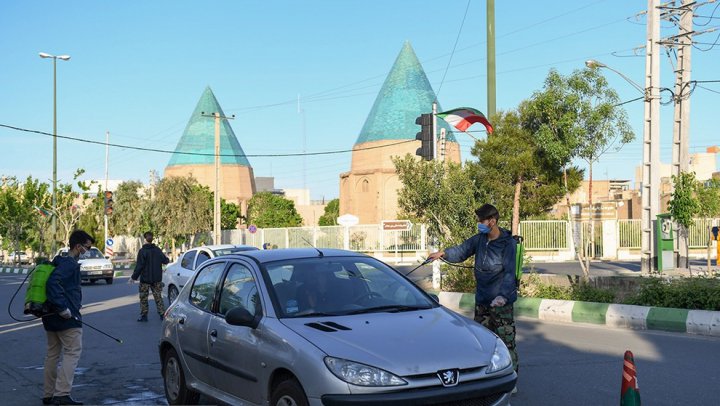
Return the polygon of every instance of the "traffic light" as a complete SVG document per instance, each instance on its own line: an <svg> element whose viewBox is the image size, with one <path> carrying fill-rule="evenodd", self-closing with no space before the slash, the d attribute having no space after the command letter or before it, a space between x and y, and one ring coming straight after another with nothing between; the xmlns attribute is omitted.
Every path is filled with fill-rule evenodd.
<svg viewBox="0 0 720 406"><path fill-rule="evenodd" d="M113 192L111 191L105 191L104 194L104 214L107 215L112 215L113 213Z"/></svg>
<svg viewBox="0 0 720 406"><path fill-rule="evenodd" d="M421 147L416 150L416 154L426 160L433 160L433 144L434 140L433 127L433 119L432 114L428 113L426 114L422 114L416 119L415 123L421 126L421 131L417 133L416 140L421 140Z"/></svg>

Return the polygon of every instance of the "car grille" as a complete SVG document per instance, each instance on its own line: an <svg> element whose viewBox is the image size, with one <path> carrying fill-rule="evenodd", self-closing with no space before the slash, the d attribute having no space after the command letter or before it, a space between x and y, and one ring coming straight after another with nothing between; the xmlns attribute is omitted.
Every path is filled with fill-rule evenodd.
<svg viewBox="0 0 720 406"><path fill-rule="evenodd" d="M443 403L436 404L436 406L491 406L495 404L499 400L500 400L504 393L498 393L479 398L462 400Z"/></svg>

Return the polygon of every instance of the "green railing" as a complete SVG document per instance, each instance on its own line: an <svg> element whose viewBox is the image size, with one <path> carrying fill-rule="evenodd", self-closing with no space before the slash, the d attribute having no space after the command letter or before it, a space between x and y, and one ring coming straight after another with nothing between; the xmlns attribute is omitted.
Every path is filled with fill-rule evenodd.
<svg viewBox="0 0 720 406"><path fill-rule="evenodd" d="M569 249L568 240L568 222L560 220L531 220L520 222L519 234L523 236L525 249L538 251L543 250L548 251Z"/></svg>

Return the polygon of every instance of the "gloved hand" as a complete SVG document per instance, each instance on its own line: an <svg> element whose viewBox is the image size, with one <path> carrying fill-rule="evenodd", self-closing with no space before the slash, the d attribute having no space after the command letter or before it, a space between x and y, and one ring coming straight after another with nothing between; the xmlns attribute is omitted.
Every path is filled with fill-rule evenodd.
<svg viewBox="0 0 720 406"><path fill-rule="evenodd" d="M507 302L507 300L502 296L498 296L491 302L490 306L493 307L500 307L504 306Z"/></svg>
<svg viewBox="0 0 720 406"><path fill-rule="evenodd" d="M67 308L57 314L64 319L70 319L72 316L71 311Z"/></svg>

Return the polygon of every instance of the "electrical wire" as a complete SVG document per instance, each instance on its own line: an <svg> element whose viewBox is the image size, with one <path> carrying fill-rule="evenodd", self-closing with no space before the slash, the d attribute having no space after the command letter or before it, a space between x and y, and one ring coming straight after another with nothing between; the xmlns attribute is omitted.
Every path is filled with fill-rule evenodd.
<svg viewBox="0 0 720 406"><path fill-rule="evenodd" d="M455 53L458 42L467 16L470 4L470 0L468 0L466 7L459 29L449 58L439 86L435 96L435 101L436 103L441 90L454 55Z"/></svg>
<svg viewBox="0 0 720 406"><path fill-rule="evenodd" d="M705 16L700 16L696 15L692 18L707 18L707 22L704 24L700 24L696 23L693 25L698 26L706 26L715 18L714 15L720 5L720 3L718 3L714 8L710 16L709 17Z"/></svg>
<svg viewBox="0 0 720 406"><path fill-rule="evenodd" d="M117 148L123 148L141 151L171 154L199 156L210 156L214 157L215 153L186 152L153 148L137 147L137 146L109 143L74 137L57 135L37 130L33 130L4 124L0 124L0 127L18 131L43 135L80 142ZM298 153L268 154L219 154L220 157L290 157L307 156L330 155L366 150L384 148L416 141L417 140L405 140L390 144L360 148L330 151Z"/></svg>

